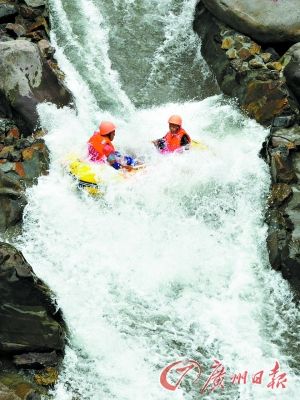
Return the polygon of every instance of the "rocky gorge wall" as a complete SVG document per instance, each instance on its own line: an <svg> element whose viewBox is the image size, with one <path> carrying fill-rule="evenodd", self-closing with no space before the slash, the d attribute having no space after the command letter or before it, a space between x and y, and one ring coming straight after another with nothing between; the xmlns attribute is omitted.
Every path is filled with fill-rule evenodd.
<svg viewBox="0 0 300 400"><path fill-rule="evenodd" d="M52 102L60 106L69 105L72 100L71 95L63 84L62 75L53 57L54 50L48 39L49 23L45 1L39 0L0 0L0 189L0 202L2 206L0 210L0 229L4 230L21 221L25 200L22 195L26 186L33 184L40 175L47 172L49 160L48 153L42 138L43 132L39 131L39 120L36 106L40 103L46 101ZM7 186L11 190L6 190Z"/></svg>
<svg viewBox="0 0 300 400"><path fill-rule="evenodd" d="M300 185L300 120L299 113L300 91L300 19L297 1L267 0L244 1L240 0L203 0L198 3L195 16L194 29L202 39L202 53L216 77L221 90L227 95L236 98L241 108L250 116L263 125L272 128L261 153L270 166L272 180L267 217L269 228L267 240L271 265L290 281L300 295ZM55 62L54 51L49 41L49 19L45 0L0 0L0 231L4 233L21 222L26 199L25 188L35 183L40 175L47 173L49 165L49 153L44 142L36 107L40 102L49 101L61 106L72 103L72 97L63 84L63 75ZM64 352L66 329L61 312L55 303L55 296L45 284L38 279L20 252L6 243L0 243L0 372L0 398L37 400L43 392L38 385L51 385L57 377L57 367ZM23 375L26 368L30 371L29 376ZM37 369L42 373L31 372Z"/></svg>
<svg viewBox="0 0 300 400"><path fill-rule="evenodd" d="M268 225L267 243L271 267L281 271L284 278L288 279L299 298L300 294L300 151L300 9L297 1L265 0L247 2L240 0L202 0L197 3L194 24L194 29L202 40L201 52L214 74L223 93L234 98L245 113L264 126L269 128L269 134L263 146L261 154L269 165L272 180L266 218Z"/></svg>
<svg viewBox="0 0 300 400"><path fill-rule="evenodd" d="M59 107L72 104L72 97L63 83L63 76L54 58L54 50L49 41L49 21L46 0L0 0L0 231L4 237L16 227L21 226L23 211L26 204L26 188L36 183L39 176L47 173L49 166L49 153L43 139L44 133L40 128L36 106L45 101L54 103ZM42 394L47 393L41 388L53 384L57 378L57 368L63 356L66 337L66 327L53 293L35 274L20 252L8 243L0 242L0 399L40 399ZM40 369L39 373L33 372Z"/></svg>

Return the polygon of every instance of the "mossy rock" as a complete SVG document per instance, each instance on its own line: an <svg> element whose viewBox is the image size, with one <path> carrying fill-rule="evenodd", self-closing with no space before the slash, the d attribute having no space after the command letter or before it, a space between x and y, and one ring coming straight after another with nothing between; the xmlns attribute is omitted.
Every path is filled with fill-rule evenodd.
<svg viewBox="0 0 300 400"><path fill-rule="evenodd" d="M42 373L34 375L34 379L37 384L43 386L51 386L55 384L57 382L58 378L58 372L55 368L51 367L47 367Z"/></svg>

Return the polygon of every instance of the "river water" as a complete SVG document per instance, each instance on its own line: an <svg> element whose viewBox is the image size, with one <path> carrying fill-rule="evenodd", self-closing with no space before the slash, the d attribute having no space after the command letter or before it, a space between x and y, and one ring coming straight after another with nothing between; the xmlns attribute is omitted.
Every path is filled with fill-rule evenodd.
<svg viewBox="0 0 300 400"><path fill-rule="evenodd" d="M47 131L46 141L51 153L50 175L39 178L39 184L27 191L28 201L24 219L24 231L16 242L39 277L45 280L56 293L57 301L64 313L70 332L61 376L52 393L56 400L128 400L231 399L254 400L276 399L297 400L300 387L298 372L300 363L298 347L299 313L292 301L292 294L287 283L269 267L265 241L264 213L270 180L267 165L257 156L267 131L242 115L235 106L222 97L200 54L200 43L191 28L195 3L191 0L49 0L52 23L52 39L60 66L66 75L66 83L74 95L76 109L58 109L48 103L39 107L42 124ZM117 125L116 148L144 157L148 168L130 179L108 185L103 198L95 199L79 192L69 176L63 173L62 162L68 152L85 153L87 140L102 119L112 119ZM167 118L174 113L182 114L185 128L194 139L202 140L208 147L208 151L162 156L152 147L151 140L163 136L167 130ZM204 369L198 383L192 384L193 372L184 379L180 389L170 392L159 384L161 370L172 362L185 359L196 360ZM224 388L200 393L216 358L225 366ZM286 387L267 388L276 360L280 366L277 376L286 372ZM231 375L248 371L246 383L232 384ZM252 375L261 370L265 372L261 384L252 383ZM173 383L177 375L173 370Z"/></svg>

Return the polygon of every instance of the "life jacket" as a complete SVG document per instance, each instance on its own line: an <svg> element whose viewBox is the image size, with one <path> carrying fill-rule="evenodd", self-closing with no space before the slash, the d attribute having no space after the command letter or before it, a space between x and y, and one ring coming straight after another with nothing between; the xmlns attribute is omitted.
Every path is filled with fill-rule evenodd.
<svg viewBox="0 0 300 400"><path fill-rule="evenodd" d="M115 152L115 149L110 139L106 136L101 136L99 132L98 131L94 133L94 135L89 139L88 143L88 147L89 157L92 161L101 162L105 162L106 158L113 152Z"/></svg>
<svg viewBox="0 0 300 400"><path fill-rule="evenodd" d="M190 139L191 140L189 136L183 128L180 128L178 132L174 134L173 135L170 131L164 136L165 144L166 146L165 151L169 152L173 152L181 148L181 141L183 136L186 135L190 143Z"/></svg>
<svg viewBox="0 0 300 400"><path fill-rule="evenodd" d="M189 136L183 128L180 128L178 132L174 134L173 134L169 131L164 137L165 144L166 146L165 151L169 152L173 152L181 148L181 141L183 136L185 135L187 136L189 141L190 141L190 137Z"/></svg>

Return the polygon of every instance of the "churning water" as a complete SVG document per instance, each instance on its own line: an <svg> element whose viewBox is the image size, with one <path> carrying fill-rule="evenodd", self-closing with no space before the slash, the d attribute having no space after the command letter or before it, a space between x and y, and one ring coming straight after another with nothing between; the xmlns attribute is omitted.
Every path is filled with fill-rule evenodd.
<svg viewBox="0 0 300 400"><path fill-rule="evenodd" d="M269 183L268 168L257 155L266 134L260 126L242 116L235 107L216 94L216 87L199 53L199 39L193 34L191 26L195 1L187 0L49 0L53 26L52 40L57 50L56 54L76 101L76 111L68 108L58 110L52 105L42 105L39 110L42 123L47 132L46 140L51 153L50 175L39 178L39 184L28 191L28 203L24 219L24 231L18 243L34 270L54 290L70 330L69 342L60 379L52 393L56 400L119 400L240 399L244 400L297 399L300 388L297 372L300 364L298 346L299 313L293 303L289 286L268 265L265 238L264 212ZM122 182L108 184L104 198L95 199L79 192L69 176L63 174L61 163L67 153L76 151L84 155L87 140L102 119L112 119L117 125L116 148L145 158L147 166L144 171ZM204 141L210 150L165 156L158 155L150 141L166 133L168 116L174 113L182 114L185 128L193 138ZM184 380L181 389L169 392L159 384L161 370L173 361L194 359L201 364L203 372L198 383L193 385L190 377ZM224 388L200 394L200 389L210 374L213 359L220 360L226 369ZM266 388L276 359L288 380L286 388ZM247 383L231 384L231 374L248 371ZM262 384L253 384L250 377L260 370L264 371ZM207 93L215 95L203 100Z"/></svg>

